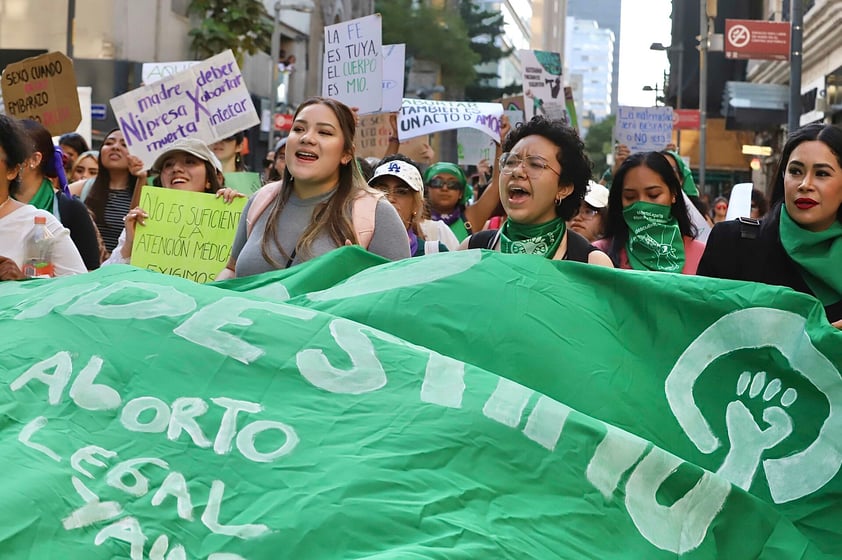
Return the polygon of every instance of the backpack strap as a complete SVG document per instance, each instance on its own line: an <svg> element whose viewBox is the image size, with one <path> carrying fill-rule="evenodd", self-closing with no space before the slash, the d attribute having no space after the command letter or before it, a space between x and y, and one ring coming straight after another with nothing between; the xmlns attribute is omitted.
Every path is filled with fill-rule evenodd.
<svg viewBox="0 0 842 560"><path fill-rule="evenodd" d="M352 209L352 221L358 243L364 248L368 248L374 233L375 225L376 207L383 194L362 190L354 198ZM246 218L247 238L251 233L255 223L279 194L282 187L282 181L277 181L264 186L255 193L251 202Z"/></svg>
<svg viewBox="0 0 842 560"><path fill-rule="evenodd" d="M760 220L746 217L740 217L736 220L740 223L740 239L756 239L759 233L760 225Z"/></svg>
<svg viewBox="0 0 842 560"><path fill-rule="evenodd" d="M483 230L471 235L468 246L469 249L493 249L498 237L499 230L493 229L489 230Z"/></svg>
<svg viewBox="0 0 842 560"><path fill-rule="evenodd" d="M246 218L247 237L249 237L256 222L262 214L279 193L282 184L281 180L264 186L255 193L248 211Z"/></svg>
<svg viewBox="0 0 842 560"><path fill-rule="evenodd" d="M85 181L79 197L82 202L84 202L88 196L93 186L95 178L90 178Z"/></svg>

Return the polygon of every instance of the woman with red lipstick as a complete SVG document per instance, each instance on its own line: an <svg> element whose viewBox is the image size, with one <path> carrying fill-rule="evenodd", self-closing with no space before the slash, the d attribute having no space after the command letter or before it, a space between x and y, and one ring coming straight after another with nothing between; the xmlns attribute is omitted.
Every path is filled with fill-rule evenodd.
<svg viewBox="0 0 842 560"><path fill-rule="evenodd" d="M371 252L392 260L409 257L409 242L405 227L394 207L386 198L365 183L354 158L354 139L356 124L354 113L342 103L328 98L314 97L303 102L295 113L292 128L286 143L286 165L282 181L266 185L252 197L244 209L232 247L232 254L226 267L216 279L247 276L290 267L345 245L359 243ZM367 229L360 229L361 218L365 218Z"/></svg>
<svg viewBox="0 0 842 560"><path fill-rule="evenodd" d="M559 121L551 121L539 116L509 133L502 144L503 153L499 159L499 193L502 204L509 217L500 230L487 230L474 234L463 243L461 248L486 248L508 253L522 253L539 255L551 260L573 260L612 267L609 257L590 245L584 237L567 229L566 223L578 210L587 188L591 170L591 163L584 151L584 145L575 130Z"/></svg>
<svg viewBox="0 0 842 560"><path fill-rule="evenodd" d="M842 328L842 129L833 125L811 124L791 133L781 154L772 197L773 207L762 221L744 218L719 224L713 229L699 268L700 275L781 285L815 296L823 303L828 319L838 328Z"/></svg>

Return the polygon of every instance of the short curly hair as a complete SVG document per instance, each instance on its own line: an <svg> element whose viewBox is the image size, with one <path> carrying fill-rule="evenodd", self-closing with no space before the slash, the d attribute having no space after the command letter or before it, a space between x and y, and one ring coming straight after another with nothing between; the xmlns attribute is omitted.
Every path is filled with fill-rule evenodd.
<svg viewBox="0 0 842 560"><path fill-rule="evenodd" d="M583 143L576 130L561 120L550 120L540 116L535 116L528 122L520 124L509 133L503 142L502 148L503 152L509 152L517 142L528 136L537 135L544 137L559 148L556 158L562 170L558 181L558 185L573 185L573 191L570 195L563 199L560 205L556 206L556 214L564 220L569 220L576 214L587 190L588 182L591 178L592 168L592 163L585 151Z"/></svg>

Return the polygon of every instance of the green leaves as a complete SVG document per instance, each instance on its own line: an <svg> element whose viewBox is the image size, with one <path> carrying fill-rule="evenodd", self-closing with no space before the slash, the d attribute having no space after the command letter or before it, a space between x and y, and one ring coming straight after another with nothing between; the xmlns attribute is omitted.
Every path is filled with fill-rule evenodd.
<svg viewBox="0 0 842 560"><path fill-rule="evenodd" d="M199 59L207 58L228 49L232 50L237 60L241 65L244 54L255 54L259 52L270 52L273 23L262 2L258 0L192 0L188 9L188 14L198 17L200 25L190 31L191 47Z"/></svg>

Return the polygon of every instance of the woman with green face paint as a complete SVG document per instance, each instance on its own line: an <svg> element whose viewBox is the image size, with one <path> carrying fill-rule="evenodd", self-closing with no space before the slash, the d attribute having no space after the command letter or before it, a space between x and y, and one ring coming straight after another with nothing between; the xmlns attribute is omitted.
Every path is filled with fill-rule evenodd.
<svg viewBox="0 0 842 560"><path fill-rule="evenodd" d="M682 193L682 186L666 157L659 152L635 153L625 161L616 174L610 190L606 231L606 238L598 241L593 244L606 252L618 268L691 274L695 274L705 245L694 239L696 232L692 224Z"/></svg>

